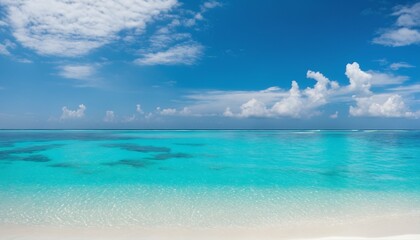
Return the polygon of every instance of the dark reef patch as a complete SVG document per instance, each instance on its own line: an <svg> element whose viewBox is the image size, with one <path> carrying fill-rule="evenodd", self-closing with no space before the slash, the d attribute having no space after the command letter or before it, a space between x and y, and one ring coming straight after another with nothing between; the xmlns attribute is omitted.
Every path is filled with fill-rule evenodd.
<svg viewBox="0 0 420 240"><path fill-rule="evenodd" d="M152 160L165 160L175 158L192 158L193 156L189 154L183 153L167 153L163 154L159 154L149 158L147 158L145 159Z"/></svg>
<svg viewBox="0 0 420 240"><path fill-rule="evenodd" d="M36 162L48 162L52 160L48 157L43 155L38 155L38 154L36 155L32 155L23 157L19 157L17 160L23 161Z"/></svg>
<svg viewBox="0 0 420 240"><path fill-rule="evenodd" d="M171 150L170 148L164 147L148 146L144 146L133 144L126 143L122 143L120 144L104 144L103 146L107 147L125 149L123 150L131 151L147 153L152 152L170 152Z"/></svg>
<svg viewBox="0 0 420 240"><path fill-rule="evenodd" d="M64 145L58 144L51 144L49 145L35 146L23 147L6 150L0 151L0 156L4 155L19 154L30 154L51 149L63 146Z"/></svg>
<svg viewBox="0 0 420 240"><path fill-rule="evenodd" d="M51 161L51 159L45 155L37 154L36 153L48 150L54 148L62 146L61 144L49 144L51 145L34 146L24 147L20 147L7 150L0 151L0 161L17 161L38 162L47 162ZM33 154L31 155L26 155L28 154ZM21 155L23 154L24 156Z"/></svg>
<svg viewBox="0 0 420 240"><path fill-rule="evenodd" d="M59 168L78 168L79 166L75 164L71 163L55 163L57 164L53 164L49 165L50 167Z"/></svg>
<svg viewBox="0 0 420 240"><path fill-rule="evenodd" d="M116 166L123 165L132 167L137 168L145 168L152 164L148 161L144 160L141 160L125 159L114 162L110 162L102 164L108 166Z"/></svg>

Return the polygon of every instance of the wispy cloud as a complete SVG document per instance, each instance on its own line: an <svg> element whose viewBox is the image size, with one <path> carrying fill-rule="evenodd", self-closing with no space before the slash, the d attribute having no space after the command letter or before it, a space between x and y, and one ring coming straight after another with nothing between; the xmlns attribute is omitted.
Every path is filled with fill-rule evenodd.
<svg viewBox="0 0 420 240"><path fill-rule="evenodd" d="M94 65L86 64L84 65L65 65L60 67L60 70L59 75L65 78L82 80L86 80L92 78L96 72L96 68Z"/></svg>
<svg viewBox="0 0 420 240"><path fill-rule="evenodd" d="M377 37L373 39L373 43L388 46L397 47L411 45L420 43L420 3L417 3L410 6L397 7L392 16L397 17L396 21L393 26L381 31L381 33Z"/></svg>
<svg viewBox="0 0 420 240"><path fill-rule="evenodd" d="M398 75L396 75L392 73L385 72L371 71L366 71L371 75L371 79L370 81L372 86L379 86L396 85L401 84L407 81L409 78L408 76Z"/></svg>
<svg viewBox="0 0 420 240"><path fill-rule="evenodd" d="M70 1L46 0L22 0L18 1L10 0L4 0L0 4L6 7L6 18L5 20L10 27L16 40L26 47L34 50L38 53L44 55L66 56L71 57L84 55L94 49L119 39L119 34L123 32L129 35L139 35L145 28L148 23L152 21L161 14L169 11L177 5L177 0L153 0L155 1L141 0L91 1L90 0Z"/></svg>
<svg viewBox="0 0 420 240"><path fill-rule="evenodd" d="M178 64L187 65L192 65L198 60L201 55L203 51L203 47L196 43L189 45L181 45L175 46L163 51L159 52L150 53L144 54L144 56L135 60L135 63L141 65L180 65Z"/></svg>
<svg viewBox="0 0 420 240"><path fill-rule="evenodd" d="M0 44L0 55L10 56L13 54L11 54L10 50L15 48L17 46L14 43L7 39L6 39L1 43Z"/></svg>
<svg viewBox="0 0 420 240"><path fill-rule="evenodd" d="M403 94L409 94L420 93L420 84L414 84L412 85L400 86L388 89L391 91L396 92Z"/></svg>
<svg viewBox="0 0 420 240"><path fill-rule="evenodd" d="M394 63L390 64L390 69L394 70L394 71L398 70L402 68L414 68L414 66L405 62L396 62L398 63Z"/></svg>
<svg viewBox="0 0 420 240"><path fill-rule="evenodd" d="M58 67L58 75L64 78L76 80L74 83L74 87L81 87L100 88L104 87L104 83L98 75L97 73L102 64L98 63L92 63L90 64L73 64L63 65Z"/></svg>
<svg viewBox="0 0 420 240"><path fill-rule="evenodd" d="M205 14L211 9L222 6L221 2L213 1L208 1L201 4L198 11L184 10L179 10L177 14L167 14L166 16L168 23L155 31L149 39L149 46L139 50L141 57L136 59L134 63L141 65L191 65L197 62L203 54L204 50L203 45L193 39L191 31L197 31L200 25L198 23L205 21Z"/></svg>

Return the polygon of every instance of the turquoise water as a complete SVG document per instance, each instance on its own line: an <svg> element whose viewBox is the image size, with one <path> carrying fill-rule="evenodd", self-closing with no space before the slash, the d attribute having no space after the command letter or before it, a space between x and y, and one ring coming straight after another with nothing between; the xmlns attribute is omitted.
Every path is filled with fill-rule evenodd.
<svg viewBox="0 0 420 240"><path fill-rule="evenodd" d="M316 220L337 222L370 217L404 215L420 215L420 131L226 131L125 131L121 130L67 131L60 130L38 131L23 130L17 131L2 130L0 134L0 223L9 224L72 225L95 226L190 226L211 227L221 225L245 226L267 224L290 224Z"/></svg>

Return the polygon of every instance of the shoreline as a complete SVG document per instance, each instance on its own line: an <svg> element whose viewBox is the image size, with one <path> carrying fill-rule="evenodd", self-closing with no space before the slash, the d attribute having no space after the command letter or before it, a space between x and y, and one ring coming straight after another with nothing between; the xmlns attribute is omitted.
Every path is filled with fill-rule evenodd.
<svg viewBox="0 0 420 240"><path fill-rule="evenodd" d="M399 216L391 218L374 219L334 225L326 225L325 223L297 226L293 227L275 226L266 227L262 226L249 227L203 228L190 228L181 226L177 227L111 227L83 227L61 226L45 226L4 224L0 225L0 239L42 240L41 239L87 240L112 239L119 240L150 239L159 240L174 239L178 240L185 239L204 239L208 240L215 239L247 239L251 240L262 239L321 240L414 240L420 239L420 216Z"/></svg>

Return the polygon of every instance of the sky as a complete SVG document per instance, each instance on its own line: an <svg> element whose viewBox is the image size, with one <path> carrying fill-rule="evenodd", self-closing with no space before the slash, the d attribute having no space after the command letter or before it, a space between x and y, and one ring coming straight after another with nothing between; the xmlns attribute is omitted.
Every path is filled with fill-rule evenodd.
<svg viewBox="0 0 420 240"><path fill-rule="evenodd" d="M420 128L420 1L355 0L351 1L316 0L188 0L0 0L0 129L96 129L339 129L385 129Z"/></svg>

